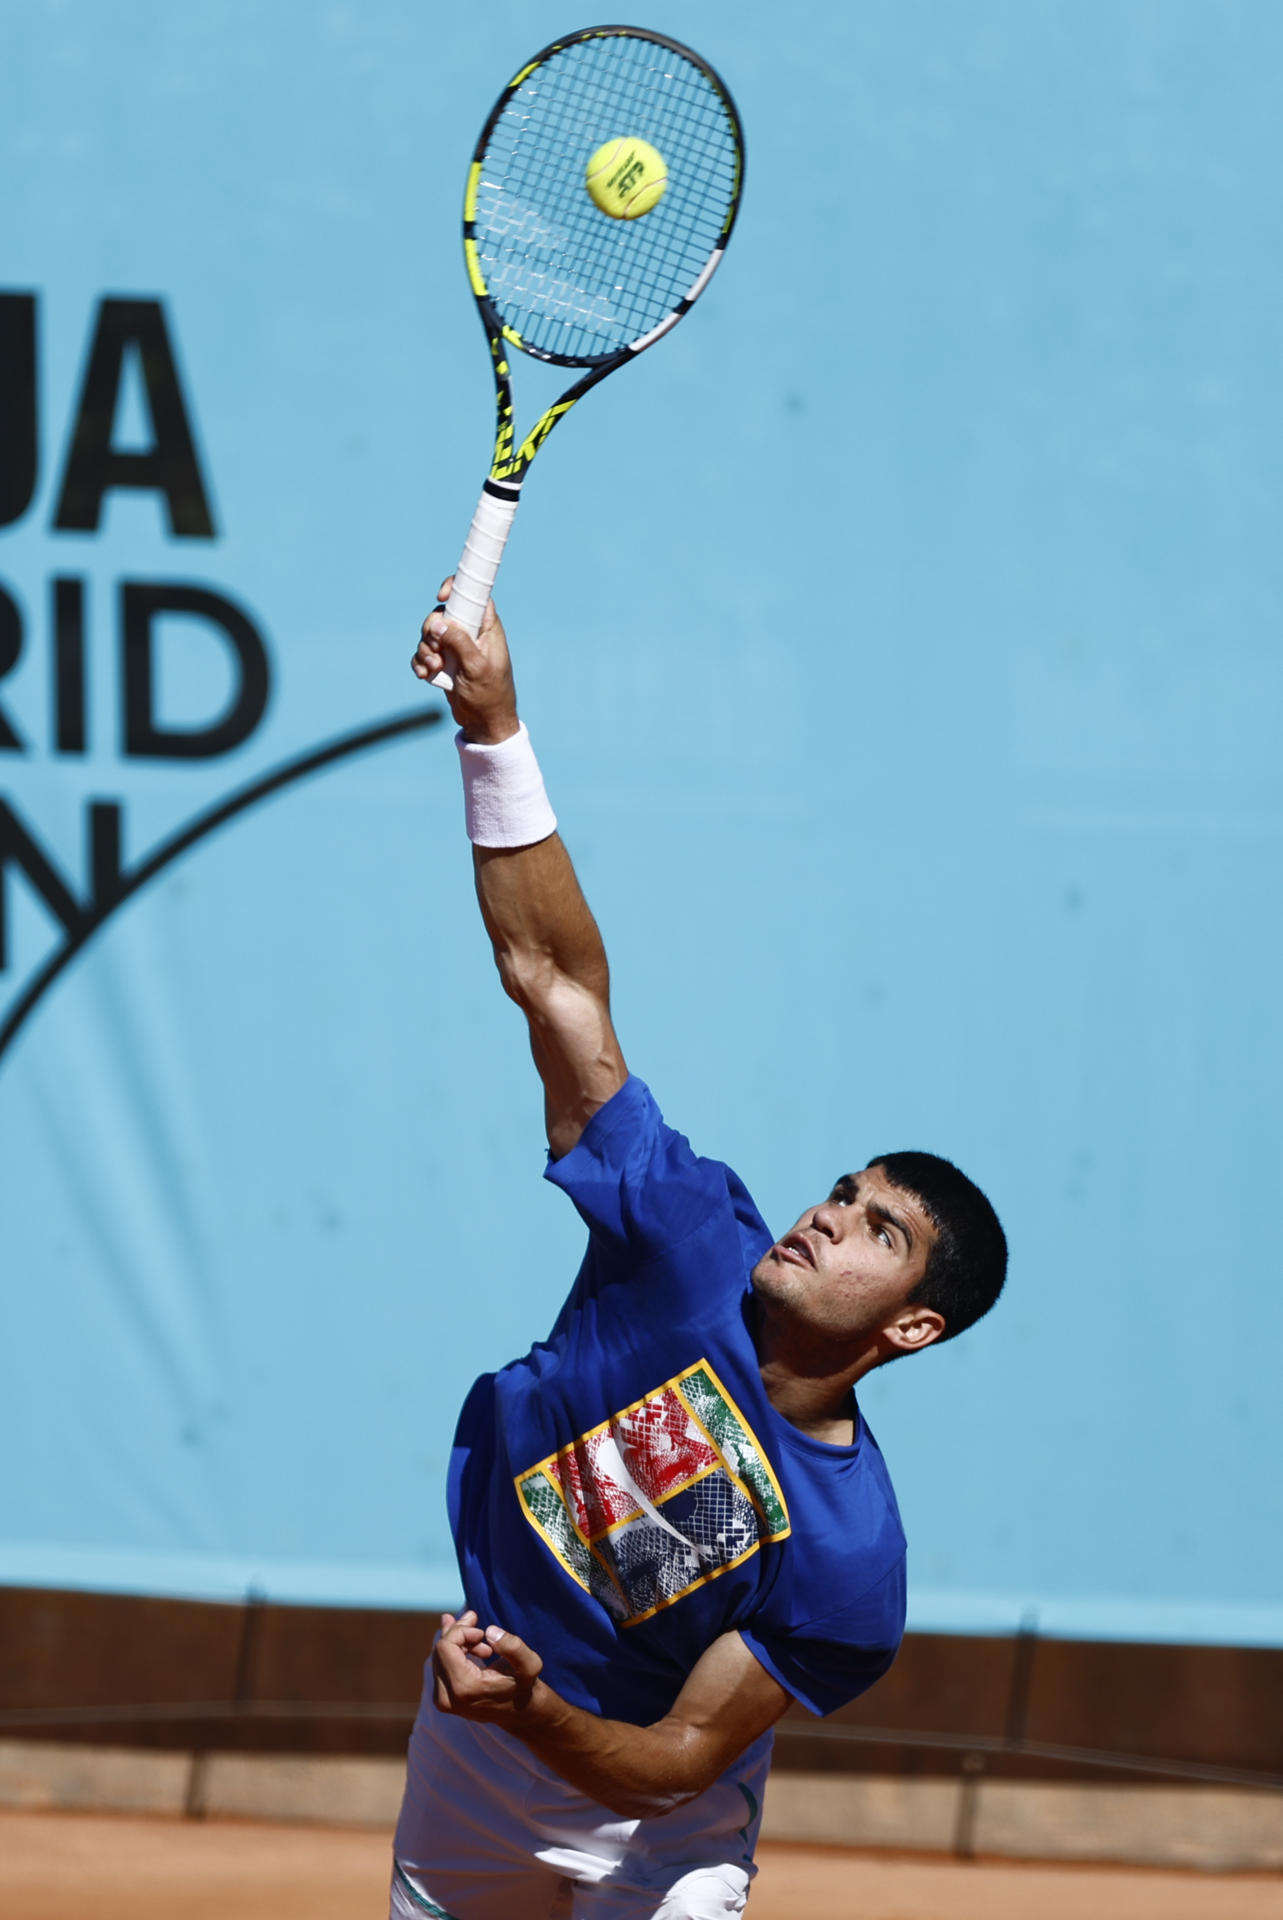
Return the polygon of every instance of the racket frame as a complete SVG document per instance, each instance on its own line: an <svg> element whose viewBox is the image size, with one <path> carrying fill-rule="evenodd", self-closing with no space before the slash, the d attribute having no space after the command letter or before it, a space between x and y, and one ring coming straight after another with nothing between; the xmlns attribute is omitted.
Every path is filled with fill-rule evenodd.
<svg viewBox="0 0 1283 1920"><path fill-rule="evenodd" d="M469 281L489 346L495 388L496 432L493 457L454 579L448 614L476 638L489 600L528 468L553 429L586 392L614 371L633 360L675 326L704 291L723 256L740 208L745 163L742 125L733 97L713 67L683 43L651 30L614 24L584 29L554 41L529 60L500 93L484 123L469 165L464 205L463 242ZM640 338L602 355L567 356L533 346L504 321L491 299L482 272L475 227L476 199L489 137L511 99L541 65L574 44L610 36L646 40L677 55L704 73L721 101L734 135L735 167L729 206L716 244L694 282L669 313ZM552 365L586 369L542 414L520 443L516 444L510 357L512 349ZM454 684L450 675L442 671L430 683L449 692Z"/></svg>

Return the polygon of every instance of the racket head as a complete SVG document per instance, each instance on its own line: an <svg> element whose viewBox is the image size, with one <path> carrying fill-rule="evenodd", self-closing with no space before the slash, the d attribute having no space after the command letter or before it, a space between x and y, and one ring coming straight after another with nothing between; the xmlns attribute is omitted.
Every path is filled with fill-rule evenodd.
<svg viewBox="0 0 1283 1920"><path fill-rule="evenodd" d="M722 257L738 212L744 173L744 143L739 115L726 85L706 61L677 40L634 26L599 26L567 36L542 49L504 88L487 118L470 165L464 208L464 251L472 288L489 332L535 358L568 367L602 368L650 344L689 309ZM654 209L634 219L613 218L595 206L585 185L588 160L612 140L645 140L668 166L668 186Z"/></svg>

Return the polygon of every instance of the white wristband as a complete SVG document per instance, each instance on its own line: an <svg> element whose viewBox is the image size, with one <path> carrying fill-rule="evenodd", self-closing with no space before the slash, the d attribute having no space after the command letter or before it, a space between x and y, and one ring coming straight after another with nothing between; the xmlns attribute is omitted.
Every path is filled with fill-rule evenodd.
<svg viewBox="0 0 1283 1920"><path fill-rule="evenodd" d="M525 724L519 722L518 732L495 746L468 742L461 730L456 736L464 784L466 830L471 843L488 848L522 847L544 840L556 830L556 823Z"/></svg>

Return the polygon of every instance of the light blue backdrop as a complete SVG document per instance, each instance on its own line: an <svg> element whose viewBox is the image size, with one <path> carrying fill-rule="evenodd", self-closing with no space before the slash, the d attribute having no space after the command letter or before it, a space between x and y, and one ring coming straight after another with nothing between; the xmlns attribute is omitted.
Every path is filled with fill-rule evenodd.
<svg viewBox="0 0 1283 1920"><path fill-rule="evenodd" d="M779 1223L870 1152L910 1143L950 1153L993 1192L1014 1246L1010 1297L968 1339L870 1382L865 1399L903 1496L917 1626L1007 1629L1032 1607L1046 1631L1283 1642L1279 1245L1281 556L1283 13L1267 0L873 0L857 4L659 4L644 19L706 51L737 93L750 143L745 212L721 275L678 333L586 402L537 463L501 581L526 715L614 964L617 1022L630 1060L697 1145L731 1160ZM104 924L0 1058L0 1579L201 1594L432 1604L455 1594L441 1485L454 1411L469 1378L545 1331L579 1254L578 1222L542 1183L539 1091L476 921L447 727L344 760L211 834ZM507 73L576 17L560 2L461 6L29 1L6 9L0 65L0 291L39 296L40 473L32 508L0 533L0 581L25 623L0 704L28 751L0 750L0 792L78 895L86 889L85 802L117 800L130 865L223 797L322 742L429 703L405 665L440 572L453 564L488 457L492 394L456 239L462 171L480 120ZM163 302L219 537L171 538L155 494L112 493L96 535L51 528L89 337L104 294ZM245 608L265 638L274 680L265 720L237 751L214 760L139 760L121 752L119 581L198 583ZM89 752L52 750L50 579L86 583ZM216 716L231 682L218 637L193 621L163 629L159 707L173 725ZM15 869L0 1019L65 937ZM123 448L149 441L135 366L113 429Z"/></svg>

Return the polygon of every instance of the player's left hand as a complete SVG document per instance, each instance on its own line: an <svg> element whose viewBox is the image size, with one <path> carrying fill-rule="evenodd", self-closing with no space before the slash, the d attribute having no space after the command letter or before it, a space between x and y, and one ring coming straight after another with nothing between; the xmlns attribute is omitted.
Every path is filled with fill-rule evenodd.
<svg viewBox="0 0 1283 1920"><path fill-rule="evenodd" d="M434 1699L437 1709L467 1718L501 1724L527 1715L531 1710L543 1662L519 1637L494 1625L481 1630L476 1613L469 1611L458 1617L443 1613L442 1627L433 1650Z"/></svg>

